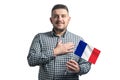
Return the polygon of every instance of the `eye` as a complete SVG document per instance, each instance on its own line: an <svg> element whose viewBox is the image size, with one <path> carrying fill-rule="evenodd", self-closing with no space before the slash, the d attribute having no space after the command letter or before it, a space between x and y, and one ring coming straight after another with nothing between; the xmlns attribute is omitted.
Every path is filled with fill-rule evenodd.
<svg viewBox="0 0 120 80"><path fill-rule="evenodd" d="M63 18L64 18L67 16L65 15L60 16Z"/></svg>
<svg viewBox="0 0 120 80"><path fill-rule="evenodd" d="M58 18L60 16L56 15L53 15L53 18Z"/></svg>

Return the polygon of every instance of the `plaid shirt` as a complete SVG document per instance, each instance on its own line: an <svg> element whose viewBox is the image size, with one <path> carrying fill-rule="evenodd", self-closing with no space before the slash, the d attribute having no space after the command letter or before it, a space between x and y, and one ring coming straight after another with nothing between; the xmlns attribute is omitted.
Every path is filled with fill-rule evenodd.
<svg viewBox="0 0 120 80"><path fill-rule="evenodd" d="M59 37L55 35L54 31L49 31L51 32L41 33L37 34L34 38L30 48L29 55L27 56L28 62L30 66L40 66L39 73L39 80L79 80L79 75L85 74L90 70L91 66L91 64L85 60L79 57L72 53L68 53L68 54L61 55L54 57L53 52L53 50L56 46L59 39ZM73 42L75 44L75 48L74 48L75 50L80 40L84 40L82 38L68 31L67 31L61 36L62 42L64 43L69 42ZM66 68L66 62L72 59L78 62L78 63L80 67L80 72L78 73L72 73L71 71L67 71L66 75L65 73L67 69Z"/></svg>

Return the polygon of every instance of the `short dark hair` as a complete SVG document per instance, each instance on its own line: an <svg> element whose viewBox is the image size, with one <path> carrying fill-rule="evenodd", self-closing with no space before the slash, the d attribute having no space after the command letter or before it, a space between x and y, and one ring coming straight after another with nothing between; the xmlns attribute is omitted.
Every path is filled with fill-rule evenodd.
<svg viewBox="0 0 120 80"><path fill-rule="evenodd" d="M52 8L52 12L56 9L64 9L68 11L66 12L69 12L68 7L66 5L62 4L58 4L54 5L54 7Z"/></svg>

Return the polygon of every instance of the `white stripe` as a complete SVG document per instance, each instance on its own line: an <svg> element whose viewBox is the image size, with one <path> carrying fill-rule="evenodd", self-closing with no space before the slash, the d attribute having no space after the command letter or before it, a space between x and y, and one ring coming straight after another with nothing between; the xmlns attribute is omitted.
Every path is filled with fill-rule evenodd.
<svg viewBox="0 0 120 80"><path fill-rule="evenodd" d="M87 45L81 57L86 60L88 61L94 48L91 46Z"/></svg>

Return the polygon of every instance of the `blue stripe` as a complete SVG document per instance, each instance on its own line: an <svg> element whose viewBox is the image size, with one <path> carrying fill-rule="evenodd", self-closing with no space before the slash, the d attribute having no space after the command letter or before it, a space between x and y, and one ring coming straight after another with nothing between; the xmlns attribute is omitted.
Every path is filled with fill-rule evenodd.
<svg viewBox="0 0 120 80"><path fill-rule="evenodd" d="M77 56L81 57L84 51L86 46L87 46L87 43L86 43L82 41L80 41L76 49L74 54L79 55Z"/></svg>

